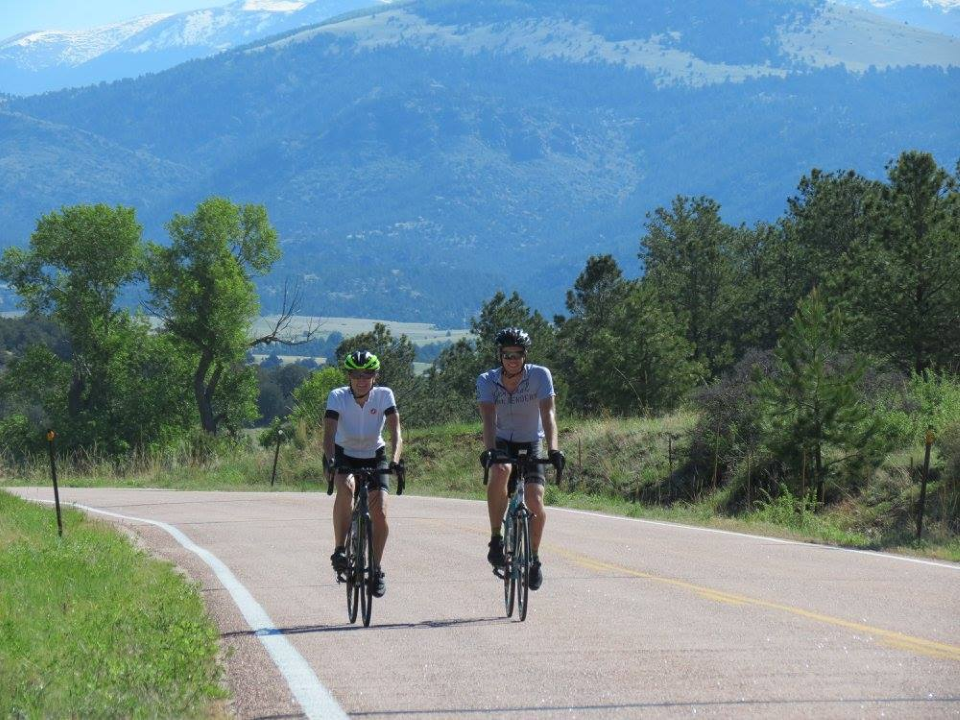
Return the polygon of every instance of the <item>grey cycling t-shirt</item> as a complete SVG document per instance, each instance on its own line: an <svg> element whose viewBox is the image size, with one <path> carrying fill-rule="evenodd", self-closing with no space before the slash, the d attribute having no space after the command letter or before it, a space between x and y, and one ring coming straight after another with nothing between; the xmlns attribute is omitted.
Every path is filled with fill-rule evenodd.
<svg viewBox="0 0 960 720"><path fill-rule="evenodd" d="M496 438L515 442L534 442L545 437L540 412L540 401L555 395L551 372L546 367L528 364L524 367L523 376L515 392L509 393L502 383L503 367L491 370L480 375L477 380L476 393L478 403L493 403L496 407Z"/></svg>

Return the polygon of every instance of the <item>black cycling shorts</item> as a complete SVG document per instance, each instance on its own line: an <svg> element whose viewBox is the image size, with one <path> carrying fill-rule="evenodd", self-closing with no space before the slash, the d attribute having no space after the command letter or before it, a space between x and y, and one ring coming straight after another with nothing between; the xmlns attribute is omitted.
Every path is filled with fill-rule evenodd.
<svg viewBox="0 0 960 720"><path fill-rule="evenodd" d="M512 457L516 458L520 449L527 449L528 455L542 457L543 442L539 441L530 443L518 443L496 438L496 449L504 451ZM526 483L545 486L546 469L544 464L538 464L528 471L526 478ZM509 481L508 493L512 494L517 476L517 466L513 463Z"/></svg>
<svg viewBox="0 0 960 720"><path fill-rule="evenodd" d="M335 445L335 467L348 467L352 469L374 469L385 470L389 469L389 462L386 456L386 448L379 448L374 458L356 458L346 455L342 446ZM389 492L389 474L379 473L375 476L380 482L374 481L370 485L371 490L379 489L385 492Z"/></svg>

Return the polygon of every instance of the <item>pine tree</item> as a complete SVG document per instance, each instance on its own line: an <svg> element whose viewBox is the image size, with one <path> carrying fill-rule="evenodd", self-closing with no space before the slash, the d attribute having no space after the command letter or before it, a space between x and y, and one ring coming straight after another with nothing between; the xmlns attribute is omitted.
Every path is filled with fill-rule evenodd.
<svg viewBox="0 0 960 720"><path fill-rule="evenodd" d="M902 369L922 373L931 368L960 368L960 238L960 194L957 183L928 153L905 152L888 169L890 181L875 192L868 206L866 235L852 246L838 283L838 291L850 313L856 340L869 351L888 358Z"/></svg>
<svg viewBox="0 0 960 720"><path fill-rule="evenodd" d="M770 377L758 378L758 392L764 407L764 441L775 457L799 475L809 472L818 502L824 501L824 481L828 471L854 468L871 459L873 428L866 406L861 402L857 388L866 368L862 358L849 359L841 355L843 320L839 309L829 310L815 288L800 305L776 348L774 369Z"/></svg>

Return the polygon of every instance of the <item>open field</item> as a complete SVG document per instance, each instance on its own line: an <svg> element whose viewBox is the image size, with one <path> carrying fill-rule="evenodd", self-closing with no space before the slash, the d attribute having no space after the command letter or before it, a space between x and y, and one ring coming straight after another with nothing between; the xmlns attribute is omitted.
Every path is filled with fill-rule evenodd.
<svg viewBox="0 0 960 720"><path fill-rule="evenodd" d="M469 335L470 331L466 329L445 330L428 323L422 323L356 318L311 316L293 316L289 329L292 334L301 334L312 328L318 328L317 335L326 337L335 332L339 332L346 337L372 331L375 323L383 323L394 336L406 335L416 345L423 345L437 342L450 341L454 342ZM260 317L254 325L254 332L264 332L272 329L277 319L276 315Z"/></svg>

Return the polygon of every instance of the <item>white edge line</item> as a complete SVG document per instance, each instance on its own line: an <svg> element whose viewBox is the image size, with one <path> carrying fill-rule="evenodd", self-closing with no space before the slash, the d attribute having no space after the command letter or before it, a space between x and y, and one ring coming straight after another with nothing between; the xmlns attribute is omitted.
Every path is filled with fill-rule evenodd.
<svg viewBox="0 0 960 720"><path fill-rule="evenodd" d="M197 545L176 527L159 521L119 514L76 503L60 503L90 512L121 519L134 521L155 526L167 532L185 548L199 557L212 569L218 579L231 596L253 632L259 638L283 676L307 718L347 720L348 716L318 678L304 658L280 632L267 613L224 563L211 552ZM33 498L37 502L55 504L52 500Z"/></svg>
<svg viewBox="0 0 960 720"><path fill-rule="evenodd" d="M960 572L960 564L953 564L945 562L927 560L876 551L847 548L811 542L805 542L719 529L688 525L680 523L627 517L592 511L587 511L550 505L550 511L558 511L567 513L585 515L590 517L652 525L677 530L687 530L718 534L808 548L815 548L862 555L874 558L900 561L952 570ZM486 501L468 499L413 495L413 497L456 502L481 503Z"/></svg>

